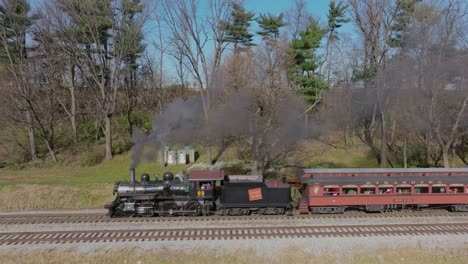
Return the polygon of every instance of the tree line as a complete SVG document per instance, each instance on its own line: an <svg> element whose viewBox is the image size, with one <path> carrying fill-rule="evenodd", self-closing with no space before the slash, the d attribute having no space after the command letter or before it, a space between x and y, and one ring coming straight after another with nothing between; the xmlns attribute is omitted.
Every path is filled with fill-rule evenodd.
<svg viewBox="0 0 468 264"><path fill-rule="evenodd" d="M381 166L453 166L456 156L467 165L468 125L468 91L466 82L467 50L467 4L459 0L436 1L400 0L386 1L364 0L330 1L326 21L322 21L308 13L306 1L294 0L289 11L281 14L255 13L246 9L242 1L228 0L161 0L157 1L125 0L60 0L46 1L33 9L27 0L2 0L0 4L0 65L2 145L6 150L18 153L19 162L42 160L59 161L64 153L79 153L101 143L105 150L103 158L112 159L113 155L127 151L133 146L164 140L157 144L198 144L206 148L208 159L214 163L225 150L234 144L245 146L244 158L251 161L252 172L263 173L285 166L300 165L301 161L292 161L287 157L305 140L341 130L347 144L354 135L367 145ZM352 35L341 30L344 24L355 27L356 33ZM143 141L142 135L153 136Z"/></svg>

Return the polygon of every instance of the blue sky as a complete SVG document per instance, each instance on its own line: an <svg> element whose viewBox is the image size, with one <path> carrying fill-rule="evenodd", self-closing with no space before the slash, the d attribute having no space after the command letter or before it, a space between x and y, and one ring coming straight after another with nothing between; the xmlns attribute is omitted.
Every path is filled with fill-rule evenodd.
<svg viewBox="0 0 468 264"><path fill-rule="evenodd" d="M256 16L263 13L270 13L277 14L284 13L286 16L288 12L294 5L294 0L244 0L244 5L246 10L255 12ZM307 12L311 14L316 18L319 18L320 22L325 27L327 20L328 7L330 0L305 0L307 7ZM341 28L339 30L340 33L352 33L352 27L351 23L347 23ZM49 0L30 0L31 5L34 7L40 6L44 2ZM257 29L257 25L253 21L251 29L254 33ZM199 0L203 7L204 4L208 5L209 0ZM146 0L151 2L152 0ZM335 0L338 2L339 0Z"/></svg>
<svg viewBox="0 0 468 264"><path fill-rule="evenodd" d="M286 13L292 8L294 4L294 0L244 0L245 7L247 10L255 12L256 15L263 13L271 13L275 14ZM307 11L317 18L325 25L327 20L328 7L330 0L306 0L307 6ZM49 0L30 0L31 6L40 6L44 2ZM349 23L339 30L342 32L349 32L353 29ZM198 0L203 4L204 2L208 3L208 0ZM254 28L251 29L255 30L255 23L253 23Z"/></svg>
<svg viewBox="0 0 468 264"><path fill-rule="evenodd" d="M245 8L250 11L254 11L257 15L261 13L268 13L278 14L283 13L286 15L289 10L294 6L294 0L245 0ZM307 12L312 14L315 18L319 18L321 23L326 26L327 20L328 7L330 0L306 0L307 6ZM352 32L352 24L348 23L338 30L341 32L345 32L347 33ZM338 2L338 0L335 1Z"/></svg>
<svg viewBox="0 0 468 264"><path fill-rule="evenodd" d="M257 13L264 13L269 12L278 14L282 12L286 13L290 9L293 7L294 0L245 0L245 6L247 10L251 10ZM307 8L309 12L318 17L325 19L328 9L329 0L308 0L307 3L308 8Z"/></svg>
<svg viewBox="0 0 468 264"><path fill-rule="evenodd" d="M244 0L244 5L246 10L254 12L256 16L266 13L272 13L277 15L281 13L287 15L288 11L292 9L294 5L294 0ZM318 18L322 26L326 26L327 20L328 7L330 0L306 0L307 8L307 12L311 14L316 18ZM338 30L338 34L353 34L353 28L352 23L348 23ZM151 32L152 27L150 22L145 38L149 42L155 38ZM34 7L40 6L44 2L49 0L30 0L31 5ZM174 71L172 62L165 60L165 68L170 72ZM254 32L258 31L258 27L256 22L252 22L250 30ZM200 5L208 7L209 0L199 0ZM152 53L153 49L152 45L147 45L147 49ZM260 41L260 37L256 36L253 41L257 43ZM201 13L204 13L203 8ZM146 0L151 1L153 0Z"/></svg>

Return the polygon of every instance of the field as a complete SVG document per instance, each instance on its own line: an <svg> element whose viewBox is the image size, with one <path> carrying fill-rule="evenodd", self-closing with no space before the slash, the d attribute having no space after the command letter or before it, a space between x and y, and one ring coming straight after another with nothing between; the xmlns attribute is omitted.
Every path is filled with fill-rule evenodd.
<svg viewBox="0 0 468 264"><path fill-rule="evenodd" d="M326 253L309 253L297 248L288 248L278 252L272 252L272 256L259 256L253 251L238 250L230 252L222 252L201 250L183 251L170 250L152 251L144 251L140 249L106 250L99 250L89 254L72 251L46 250L40 250L21 253L0 253L0 258L4 264L23 263L39 264L44 263L100 263L104 264L127 263L137 263L141 264L148 263L255 263L259 264L292 263L312 263L316 264L349 263L369 264L374 263L424 263L428 264L435 263L441 264L445 263L456 264L466 263L468 255L468 248L454 250L440 249L431 250L420 247L412 248L383 248L374 252L358 251L350 254L325 252Z"/></svg>
<svg viewBox="0 0 468 264"><path fill-rule="evenodd" d="M126 154L92 167L64 167L42 168L33 168L20 170L8 169L4 169L0 170L0 198L3 202L0 206L0 210L4 211L9 210L29 210L52 209L69 209L102 208L104 204L112 201L112 187L115 182L129 179L128 172L130 164L130 157ZM137 175L147 171L152 177L155 175L161 175L168 168L163 168L158 162L147 162L141 164L138 168ZM186 169L189 166L172 166L169 170L180 172Z"/></svg>
<svg viewBox="0 0 468 264"><path fill-rule="evenodd" d="M131 161L129 154L117 156L113 159L91 167L78 167L57 166L46 168L8 169L0 169L0 209L2 211L55 209L70 209L103 208L104 204L112 201L112 187L115 182L129 179L128 172ZM294 159L304 159L306 166L315 167L374 167L378 165L374 158L369 157L367 148L361 144L355 144L348 146L332 146L317 141L304 144L302 150L294 154ZM149 173L152 179L154 175L161 175L167 170L177 173L187 170L189 165L162 167L160 163L147 161L141 163L137 168L137 177L144 172ZM231 149L222 155L221 160L229 161L236 158L236 149ZM206 161L206 157L201 153L200 162ZM310 156L304 156L304 153L311 153Z"/></svg>
<svg viewBox="0 0 468 264"><path fill-rule="evenodd" d="M182 251L166 248L157 251L138 248L119 249L114 247L90 249L91 253L73 250L49 249L26 251L0 251L1 264L26 263L36 264L49 263L102 263L106 264L127 263L242 263L274 264L279 263L312 263L316 264L349 263L369 264L374 263L436 263L465 264L468 257L468 245L466 244L455 249L441 248L427 248L422 246L392 247L370 251L364 248L349 252L337 252L323 251L311 252L295 247L286 248L267 256L259 254L253 250L242 250L220 251L201 249L193 249ZM112 187L115 181L127 180L130 161L129 155L122 155L93 167L67 167L59 166L47 168L30 168L21 170L0 169L0 211L29 210L103 208L104 204L112 201ZM305 153L312 153L304 160L308 167L376 167L377 163L368 153L368 149L360 144L345 146L333 146L318 142L311 144L304 144L302 151L294 154L298 160ZM137 176L146 171L152 176L161 174L168 170L177 173L188 169L189 165L162 167L158 162L144 162L137 167ZM235 160L236 149L229 149L220 160ZM202 153L201 162L205 161Z"/></svg>

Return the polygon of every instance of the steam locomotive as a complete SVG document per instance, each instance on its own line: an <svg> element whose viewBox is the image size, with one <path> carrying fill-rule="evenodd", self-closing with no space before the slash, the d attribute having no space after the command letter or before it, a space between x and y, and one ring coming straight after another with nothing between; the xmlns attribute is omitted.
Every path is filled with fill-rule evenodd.
<svg viewBox="0 0 468 264"><path fill-rule="evenodd" d="M253 212L261 214L281 214L291 210L290 195L290 185L283 180L265 180L260 176L238 175L225 176L223 171L192 171L188 175L165 172L161 180L156 177L151 181L148 174L142 174L140 183L135 180L135 169L130 169L130 182L117 182L114 188L115 200L106 206L109 216L114 217L137 216L174 216L179 215L190 216L207 215L214 212L220 215L245 215Z"/></svg>
<svg viewBox="0 0 468 264"><path fill-rule="evenodd" d="M141 216L174 216L178 215L193 216L214 214L223 215L274 214L292 213L293 207L297 207L297 213L341 213L351 209L373 212L381 212L407 209L446 208L452 211L468 212L468 169L307 169L299 170L297 179L264 179L260 176L246 175L233 175L225 176L223 171L192 171L188 175L165 172L161 180L156 177L151 181L148 174L142 174L140 182L135 181L135 169L130 169L130 182L117 182L114 188L115 200L106 206L110 217ZM294 202L291 197L292 185L301 191L299 200Z"/></svg>

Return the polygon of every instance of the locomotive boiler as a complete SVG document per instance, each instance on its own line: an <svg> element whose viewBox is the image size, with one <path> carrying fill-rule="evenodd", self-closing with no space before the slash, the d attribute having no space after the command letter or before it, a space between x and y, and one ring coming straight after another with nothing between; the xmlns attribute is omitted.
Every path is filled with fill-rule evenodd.
<svg viewBox="0 0 468 264"><path fill-rule="evenodd" d="M138 183L135 178L135 169L130 169L130 182L117 182L114 188L115 201L105 206L109 210L108 214L112 217L127 216L148 216L187 215L193 215L208 214L214 205L213 203L217 196L217 192L213 181L207 181L202 184L203 192L197 191L199 182L190 181L185 174L179 174L175 175L169 171L163 174L162 179L155 177L152 181L149 175L145 173L141 175L141 179ZM222 174L217 177L224 177Z"/></svg>
<svg viewBox="0 0 468 264"><path fill-rule="evenodd" d="M174 176L171 172L166 172L161 179L155 178L151 180L149 174L142 174L139 183L135 178L135 169L130 169L130 181L116 183L114 190L115 200L106 206L109 216L114 217L137 216L172 216L181 215L190 216L207 215L211 213L216 213L222 215L242 215L254 213L263 214L283 214L291 209L290 185L284 179L264 180L262 176L246 175L235 175L225 176L223 171L193 171L188 174L178 174Z"/></svg>

